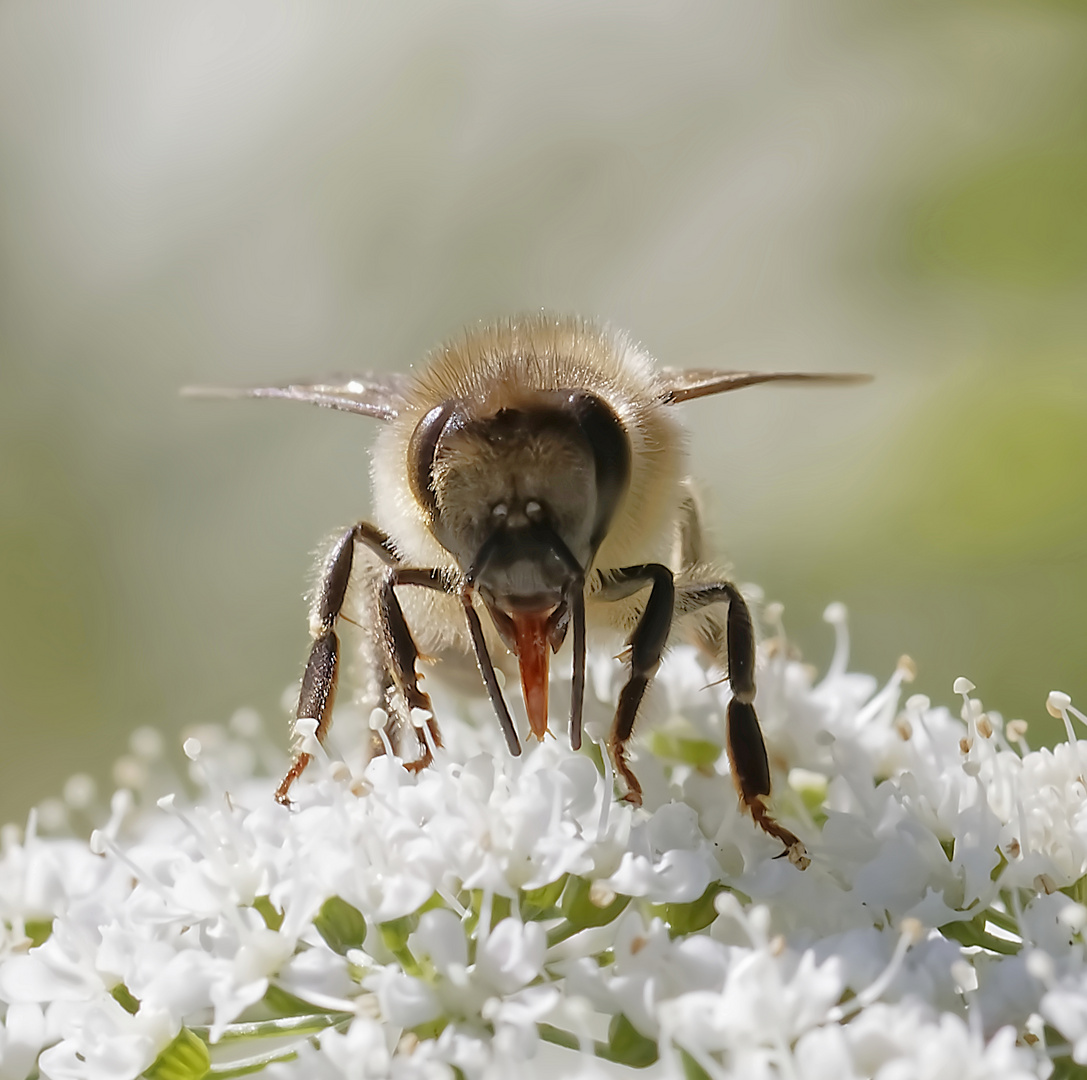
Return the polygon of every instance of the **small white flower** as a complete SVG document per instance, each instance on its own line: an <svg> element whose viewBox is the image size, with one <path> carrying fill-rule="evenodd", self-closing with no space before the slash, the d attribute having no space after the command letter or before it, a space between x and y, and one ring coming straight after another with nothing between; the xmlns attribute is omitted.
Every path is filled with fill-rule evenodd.
<svg viewBox="0 0 1087 1080"><path fill-rule="evenodd" d="M366 979L363 985L377 994L383 1020L397 1028L410 1028L438 1018L442 1013L440 1003L432 988L420 979L406 974L394 967L387 967Z"/></svg>
<svg viewBox="0 0 1087 1080"><path fill-rule="evenodd" d="M46 1042L47 1033L44 1014L39 1004L30 1002L9 1004L4 1021L0 1023L0 1080L23 1080L32 1073L39 1054Z"/></svg>
<svg viewBox="0 0 1087 1080"><path fill-rule="evenodd" d="M680 803L670 803L659 808L648 821L635 826L630 836L630 847L623 855L618 870L600 883L618 894L645 897L654 902L689 902L699 898L720 872L706 837L699 828L696 814L690 807Z"/></svg>
<svg viewBox="0 0 1087 1080"><path fill-rule="evenodd" d="M326 1075L352 1080L365 1080L389 1076L392 1060L387 1044L388 1039L381 1025L373 1020L364 1018L356 1018L344 1033L330 1029L322 1034L320 1044L323 1058L335 1068L335 1072L330 1072ZM305 1076L314 1077L314 1066L319 1066L318 1061L305 1061ZM303 1074L290 1070L297 1075Z"/></svg>
<svg viewBox="0 0 1087 1080"><path fill-rule="evenodd" d="M39 1064L43 1075L51 1080L132 1080L145 1070L176 1034L176 1026L166 1012L141 1009L138 1015L132 1016L108 995L104 994L93 1002L63 1002L50 1019L59 1029L61 1041L40 1053Z"/></svg>
<svg viewBox="0 0 1087 1080"><path fill-rule="evenodd" d="M561 990L555 985L539 985L526 988L487 1000L481 1011L483 1018L493 1023L496 1031L495 1048L498 1053L507 1057L512 1062L522 1062L535 1055L539 1047L538 1023L549 1017L561 1000Z"/></svg>
<svg viewBox="0 0 1087 1080"><path fill-rule="evenodd" d="M509 994L525 986L539 975L546 950L546 936L542 926L536 922L523 923L511 917L499 922L479 945L476 960L476 974L500 994Z"/></svg>
<svg viewBox="0 0 1087 1080"><path fill-rule="evenodd" d="M409 938L409 946L416 957L428 959L439 973L448 978L457 978L468 971L468 944L461 919L452 911L443 908L425 912L420 918L418 927Z"/></svg>

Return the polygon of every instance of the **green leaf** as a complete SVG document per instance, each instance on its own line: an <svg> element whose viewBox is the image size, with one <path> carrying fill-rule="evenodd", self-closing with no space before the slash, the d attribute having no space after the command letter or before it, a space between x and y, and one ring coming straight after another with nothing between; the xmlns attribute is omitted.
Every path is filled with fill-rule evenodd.
<svg viewBox="0 0 1087 1080"><path fill-rule="evenodd" d="M469 913L465 923L465 931L471 939L474 935L481 916L484 897L484 891L480 889L474 889L470 891ZM512 899L503 895L491 894L490 929L494 929L500 921L510 916L512 909Z"/></svg>
<svg viewBox="0 0 1087 1080"><path fill-rule="evenodd" d="M24 924L24 928L26 935L32 942L32 947L36 947L41 945L52 935L53 922L52 918L47 920L29 920Z"/></svg>
<svg viewBox="0 0 1087 1080"><path fill-rule="evenodd" d="M522 891L520 899L520 911L523 920L528 921L539 919L554 911L568 879L568 875L564 875L557 880L536 889Z"/></svg>
<svg viewBox="0 0 1087 1080"><path fill-rule="evenodd" d="M827 792L827 783L825 778L816 774L810 774L801 780L794 781L791 776L789 786L800 798L803 805L815 824L821 826L826 822L827 818L825 803Z"/></svg>
<svg viewBox="0 0 1087 1080"><path fill-rule="evenodd" d="M418 925L418 916L411 914L379 924L378 929L383 944L401 964L406 973L417 974L418 966L407 945L408 937Z"/></svg>
<svg viewBox="0 0 1087 1080"><path fill-rule="evenodd" d="M601 750L599 745L591 739L586 739L583 743L580 753L588 757L592 760L601 776L607 775Z"/></svg>
<svg viewBox="0 0 1087 1080"><path fill-rule="evenodd" d="M693 1058L688 1052L679 1047L679 1052L683 1070L684 1080L713 1080Z"/></svg>
<svg viewBox="0 0 1087 1080"><path fill-rule="evenodd" d="M139 1000L135 998L123 983L118 983L111 991L111 995L129 1014L134 1015L139 1011L140 1005Z"/></svg>
<svg viewBox="0 0 1087 1080"><path fill-rule="evenodd" d="M593 1041L593 1050L598 1058L637 1068L644 1068L658 1061L658 1051L656 1043L637 1032L624 1015L620 1014L612 1018L609 1028L609 1042ZM573 1050L581 1050L583 1041L571 1033L547 1023L539 1023L537 1027L541 1040Z"/></svg>
<svg viewBox="0 0 1087 1080"><path fill-rule="evenodd" d="M1054 1069L1050 1076L1049 1080L1087 1080L1087 1066L1075 1063L1070 1057L1053 1058Z"/></svg>
<svg viewBox="0 0 1087 1080"><path fill-rule="evenodd" d="M491 915L491 928L492 930L502 921L510 916L512 911L512 901L510 897L499 895L492 896Z"/></svg>
<svg viewBox="0 0 1087 1080"><path fill-rule="evenodd" d="M436 1039L448 1025L450 1021L448 1017L441 1016L432 1020L419 1025L411 1029L414 1035L421 1041Z"/></svg>
<svg viewBox="0 0 1087 1080"><path fill-rule="evenodd" d="M720 882L712 882L697 900L686 903L668 903L654 906L654 913L660 916L669 928L672 938L694 933L710 925L716 918L718 914L714 903L716 898L726 887Z"/></svg>
<svg viewBox="0 0 1087 1080"><path fill-rule="evenodd" d="M948 939L956 941L965 946L979 946L993 952L1005 955L1015 955L1022 949L1022 943L995 936L985 928L987 917L984 911L970 920L952 922L939 927L940 932Z"/></svg>
<svg viewBox="0 0 1087 1080"><path fill-rule="evenodd" d="M636 1030L624 1014L618 1014L611 1019L607 1048L601 1055L611 1061L637 1068L644 1068L655 1063L659 1056L657 1044Z"/></svg>
<svg viewBox="0 0 1087 1080"><path fill-rule="evenodd" d="M284 917L284 913L276 910L267 895L263 895L256 898L252 906L262 917L267 927L276 932L281 928Z"/></svg>
<svg viewBox="0 0 1087 1080"><path fill-rule="evenodd" d="M674 761L697 768L708 768L714 765L722 753L722 746L705 739L683 736L667 730L654 730L649 737L649 745L652 752L662 759Z"/></svg>
<svg viewBox="0 0 1087 1080"><path fill-rule="evenodd" d="M207 1045L197 1036L187 1028L182 1028L176 1037L160 1054L144 1074L146 1080L201 1080L208 1072L210 1065L210 1057Z"/></svg>
<svg viewBox="0 0 1087 1080"><path fill-rule="evenodd" d="M366 935L367 928L364 916L354 907L336 895L325 901L314 921L314 926L329 946L340 955L345 955L348 950L361 948Z"/></svg>
<svg viewBox="0 0 1087 1080"><path fill-rule="evenodd" d="M538 1032L542 1040L572 1050L580 1050L580 1045L579 1039L571 1033L547 1023L542 1022L537 1024ZM595 1047L597 1054L604 1048L606 1044L596 1042Z"/></svg>
<svg viewBox="0 0 1087 1080"><path fill-rule="evenodd" d="M439 893L436 892L418 908L415 914L419 915L432 910L446 908L447 904L443 898Z"/></svg>
<svg viewBox="0 0 1087 1080"><path fill-rule="evenodd" d="M571 876L568 880L562 896L560 909L564 918L578 930L586 928L605 925L617 917L630 902L630 897L619 894L608 904L600 906L590 898L593 883L581 877Z"/></svg>
<svg viewBox="0 0 1087 1080"><path fill-rule="evenodd" d="M307 1015L313 1012L313 1005L275 985L270 985L259 1006L267 1011L272 1018L282 1018Z"/></svg>
<svg viewBox="0 0 1087 1080"><path fill-rule="evenodd" d="M1087 905L1087 877L1082 877L1069 886L1062 888L1060 891L1078 903Z"/></svg>

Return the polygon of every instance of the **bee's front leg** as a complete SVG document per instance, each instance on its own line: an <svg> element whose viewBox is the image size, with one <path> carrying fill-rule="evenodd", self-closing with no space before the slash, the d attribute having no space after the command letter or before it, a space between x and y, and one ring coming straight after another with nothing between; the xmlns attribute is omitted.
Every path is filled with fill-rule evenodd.
<svg viewBox="0 0 1087 1080"><path fill-rule="evenodd" d="M734 782L742 804L761 828L784 843L790 861L802 869L810 862L802 842L773 818L765 805L771 791L770 768L764 741L753 703L756 691L754 676L756 654L754 628L746 601L733 583L726 581L684 585L676 591L676 617L695 613L709 604L724 601L728 603L725 632L728 673L732 694L727 711L727 750ZM712 635L700 635L703 641L713 640Z"/></svg>
<svg viewBox="0 0 1087 1080"><path fill-rule="evenodd" d="M387 566L379 594L379 637L382 642L387 676L401 692L409 710L418 707L430 712L429 699L418 689L415 664L418 654L393 591L402 574L412 579L406 583L442 588L438 571L425 571L426 580L414 580L419 571L403 571L386 534L370 523L360 521L340 537L327 556L310 612L310 628L313 640L302 680L295 718L317 720L316 738L323 743L330 726L339 666L340 644L336 629L344 604L353 569L355 543L362 543ZM289 789L309 764L311 757L296 741L290 767L275 794L276 801L289 805ZM441 744L432 713L428 724L436 745ZM429 760L429 747L421 736L422 755Z"/></svg>
<svg viewBox="0 0 1087 1080"><path fill-rule="evenodd" d="M652 586L646 605L628 641L631 667L630 675L620 694L607 746L617 769L627 786L626 800L637 806L642 802L642 788L627 763L626 746L631 736L638 709L648 685L658 668L671 628L675 603L675 589L672 571L661 564L642 564L608 572L602 575L602 587L596 596L605 601L621 600L648 586Z"/></svg>

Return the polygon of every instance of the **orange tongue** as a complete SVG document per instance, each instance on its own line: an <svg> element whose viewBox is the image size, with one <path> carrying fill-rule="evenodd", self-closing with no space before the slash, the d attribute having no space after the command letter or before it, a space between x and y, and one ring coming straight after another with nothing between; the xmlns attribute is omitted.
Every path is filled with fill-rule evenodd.
<svg viewBox="0 0 1087 1080"><path fill-rule="evenodd" d="M548 680L549 658L548 613L511 614L515 634L524 700L532 733L538 740L542 740L547 730L548 704Z"/></svg>

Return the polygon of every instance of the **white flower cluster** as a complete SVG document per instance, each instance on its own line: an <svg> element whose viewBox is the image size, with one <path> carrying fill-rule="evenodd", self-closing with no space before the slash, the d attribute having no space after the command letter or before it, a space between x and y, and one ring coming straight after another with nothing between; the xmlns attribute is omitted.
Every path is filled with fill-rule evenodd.
<svg viewBox="0 0 1087 1080"><path fill-rule="evenodd" d="M284 764L250 713L186 741L190 785L183 784L152 732L137 732L108 809L80 779L31 813L25 830L5 829L0 856L0 1080L194 1080L252 1074L320 1080L642 1076L816 1080L1068 1076L1087 1063L1087 811L1087 756L1071 730L1072 702L1055 693L1048 704L1068 725L1069 741L1052 750L1029 751L1023 725L984 711L963 679L961 719L915 695L900 703L908 662L880 689L871 677L848 673L844 612L830 608L840 647L822 681L788 655L782 634L762 649L758 704L776 777L774 812L806 845L812 865L801 871L739 811L723 748L727 684L714 684L692 651L675 649L660 670L631 759L646 793L643 810L615 800L608 759L599 752L623 672L610 657L591 658L587 752L574 754L559 736L514 759L506 754L486 705L429 685L447 740L433 767L413 776L389 756L360 760L368 722L341 709L332 757L317 756L286 809L273 802L274 775ZM95 825L89 843L76 838L83 820Z"/></svg>

